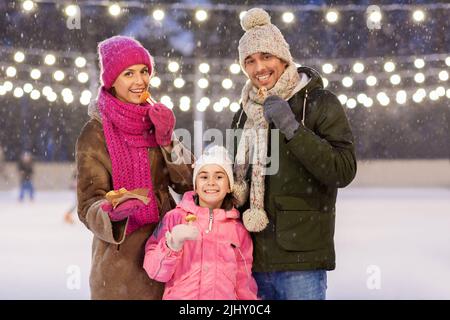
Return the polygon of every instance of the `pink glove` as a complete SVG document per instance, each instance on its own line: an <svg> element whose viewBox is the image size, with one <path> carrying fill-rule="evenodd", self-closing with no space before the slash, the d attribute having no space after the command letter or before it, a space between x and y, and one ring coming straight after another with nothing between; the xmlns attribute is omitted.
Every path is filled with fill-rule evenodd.
<svg viewBox="0 0 450 320"><path fill-rule="evenodd" d="M172 135L175 125L176 120L172 110L167 107L161 103L156 103L150 108L148 112L150 119L155 127L155 135L157 143L161 146L166 146L170 144Z"/></svg>
<svg viewBox="0 0 450 320"><path fill-rule="evenodd" d="M134 213L145 205L142 201L135 199L130 199L125 201L120 204L114 209L111 204L107 202L101 206L101 209L106 212L107 212L111 220L115 222L120 221L125 219Z"/></svg>
<svg viewBox="0 0 450 320"><path fill-rule="evenodd" d="M194 240L198 237L199 233L198 228L194 225L180 224L173 227L172 232L166 232L166 242L168 247L174 251L179 251L183 248L184 241L189 240Z"/></svg>

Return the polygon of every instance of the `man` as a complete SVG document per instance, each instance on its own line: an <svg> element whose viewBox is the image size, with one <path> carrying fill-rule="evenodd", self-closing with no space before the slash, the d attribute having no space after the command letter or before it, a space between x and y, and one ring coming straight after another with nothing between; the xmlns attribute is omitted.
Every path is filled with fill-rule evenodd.
<svg viewBox="0 0 450 320"><path fill-rule="evenodd" d="M343 108L335 95L324 88L319 74L311 68L295 66L287 44L279 29L270 23L270 16L263 9L253 8L243 17L241 24L246 32L239 41L239 58L242 69L249 79L242 91L242 110L235 115L232 124L232 129L244 129L244 133L252 131L256 132L250 144L241 138L237 148L235 167L236 180L234 192L235 198L241 200L244 224L253 235L254 247L254 275L259 287L258 295L264 299L325 299L327 286L326 271L335 269L334 231L335 225L335 207L337 188L346 186L352 181L356 173L356 163L352 133ZM274 130L279 130L279 155L272 155L270 141ZM279 161L278 173L264 176L269 152L271 161ZM250 192L250 199L246 199L247 188ZM250 154L257 155L249 161Z"/></svg>

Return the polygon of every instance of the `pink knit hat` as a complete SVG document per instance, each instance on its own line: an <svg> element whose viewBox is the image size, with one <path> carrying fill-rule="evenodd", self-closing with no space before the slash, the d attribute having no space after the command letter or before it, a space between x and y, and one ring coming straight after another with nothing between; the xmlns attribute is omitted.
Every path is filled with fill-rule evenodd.
<svg viewBox="0 0 450 320"><path fill-rule="evenodd" d="M106 89L110 89L118 76L126 68L132 65L139 64L144 64L148 66L150 76L153 71L153 59L148 51L143 47L141 43L131 37L121 36L114 36L103 41L98 44L98 49L100 64L102 84Z"/></svg>

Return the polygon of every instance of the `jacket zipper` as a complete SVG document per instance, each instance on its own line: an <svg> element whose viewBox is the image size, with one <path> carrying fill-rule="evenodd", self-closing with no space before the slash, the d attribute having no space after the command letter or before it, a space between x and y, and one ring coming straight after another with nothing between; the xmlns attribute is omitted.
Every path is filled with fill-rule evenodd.
<svg viewBox="0 0 450 320"><path fill-rule="evenodd" d="M240 122L242 117L242 115L244 111L243 109L242 109L238 119L238 121L236 125L236 129L239 129Z"/></svg>
<svg viewBox="0 0 450 320"><path fill-rule="evenodd" d="M207 233L211 232L212 228L213 218L213 210L211 209L209 209L209 226L207 231L205 232Z"/></svg>
<svg viewBox="0 0 450 320"><path fill-rule="evenodd" d="M303 110L302 121L301 121L303 125L304 127L305 125L305 121L306 107L306 103L308 96L308 91L309 90L305 89L305 92L303 104Z"/></svg>

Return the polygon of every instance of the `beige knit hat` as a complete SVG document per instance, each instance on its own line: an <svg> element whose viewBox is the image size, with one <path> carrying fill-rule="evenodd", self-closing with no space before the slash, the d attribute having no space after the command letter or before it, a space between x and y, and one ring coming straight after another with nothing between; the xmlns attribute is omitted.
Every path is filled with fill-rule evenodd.
<svg viewBox="0 0 450 320"><path fill-rule="evenodd" d="M260 52L269 53L274 55L288 63L289 65L293 63L293 60L289 49L289 45L286 41L281 32L275 25L271 24L271 19L269 15L265 10L258 8L252 8L241 18L241 26L246 31L240 40L238 48L239 52L239 61L242 69L245 74L244 61L249 55Z"/></svg>

